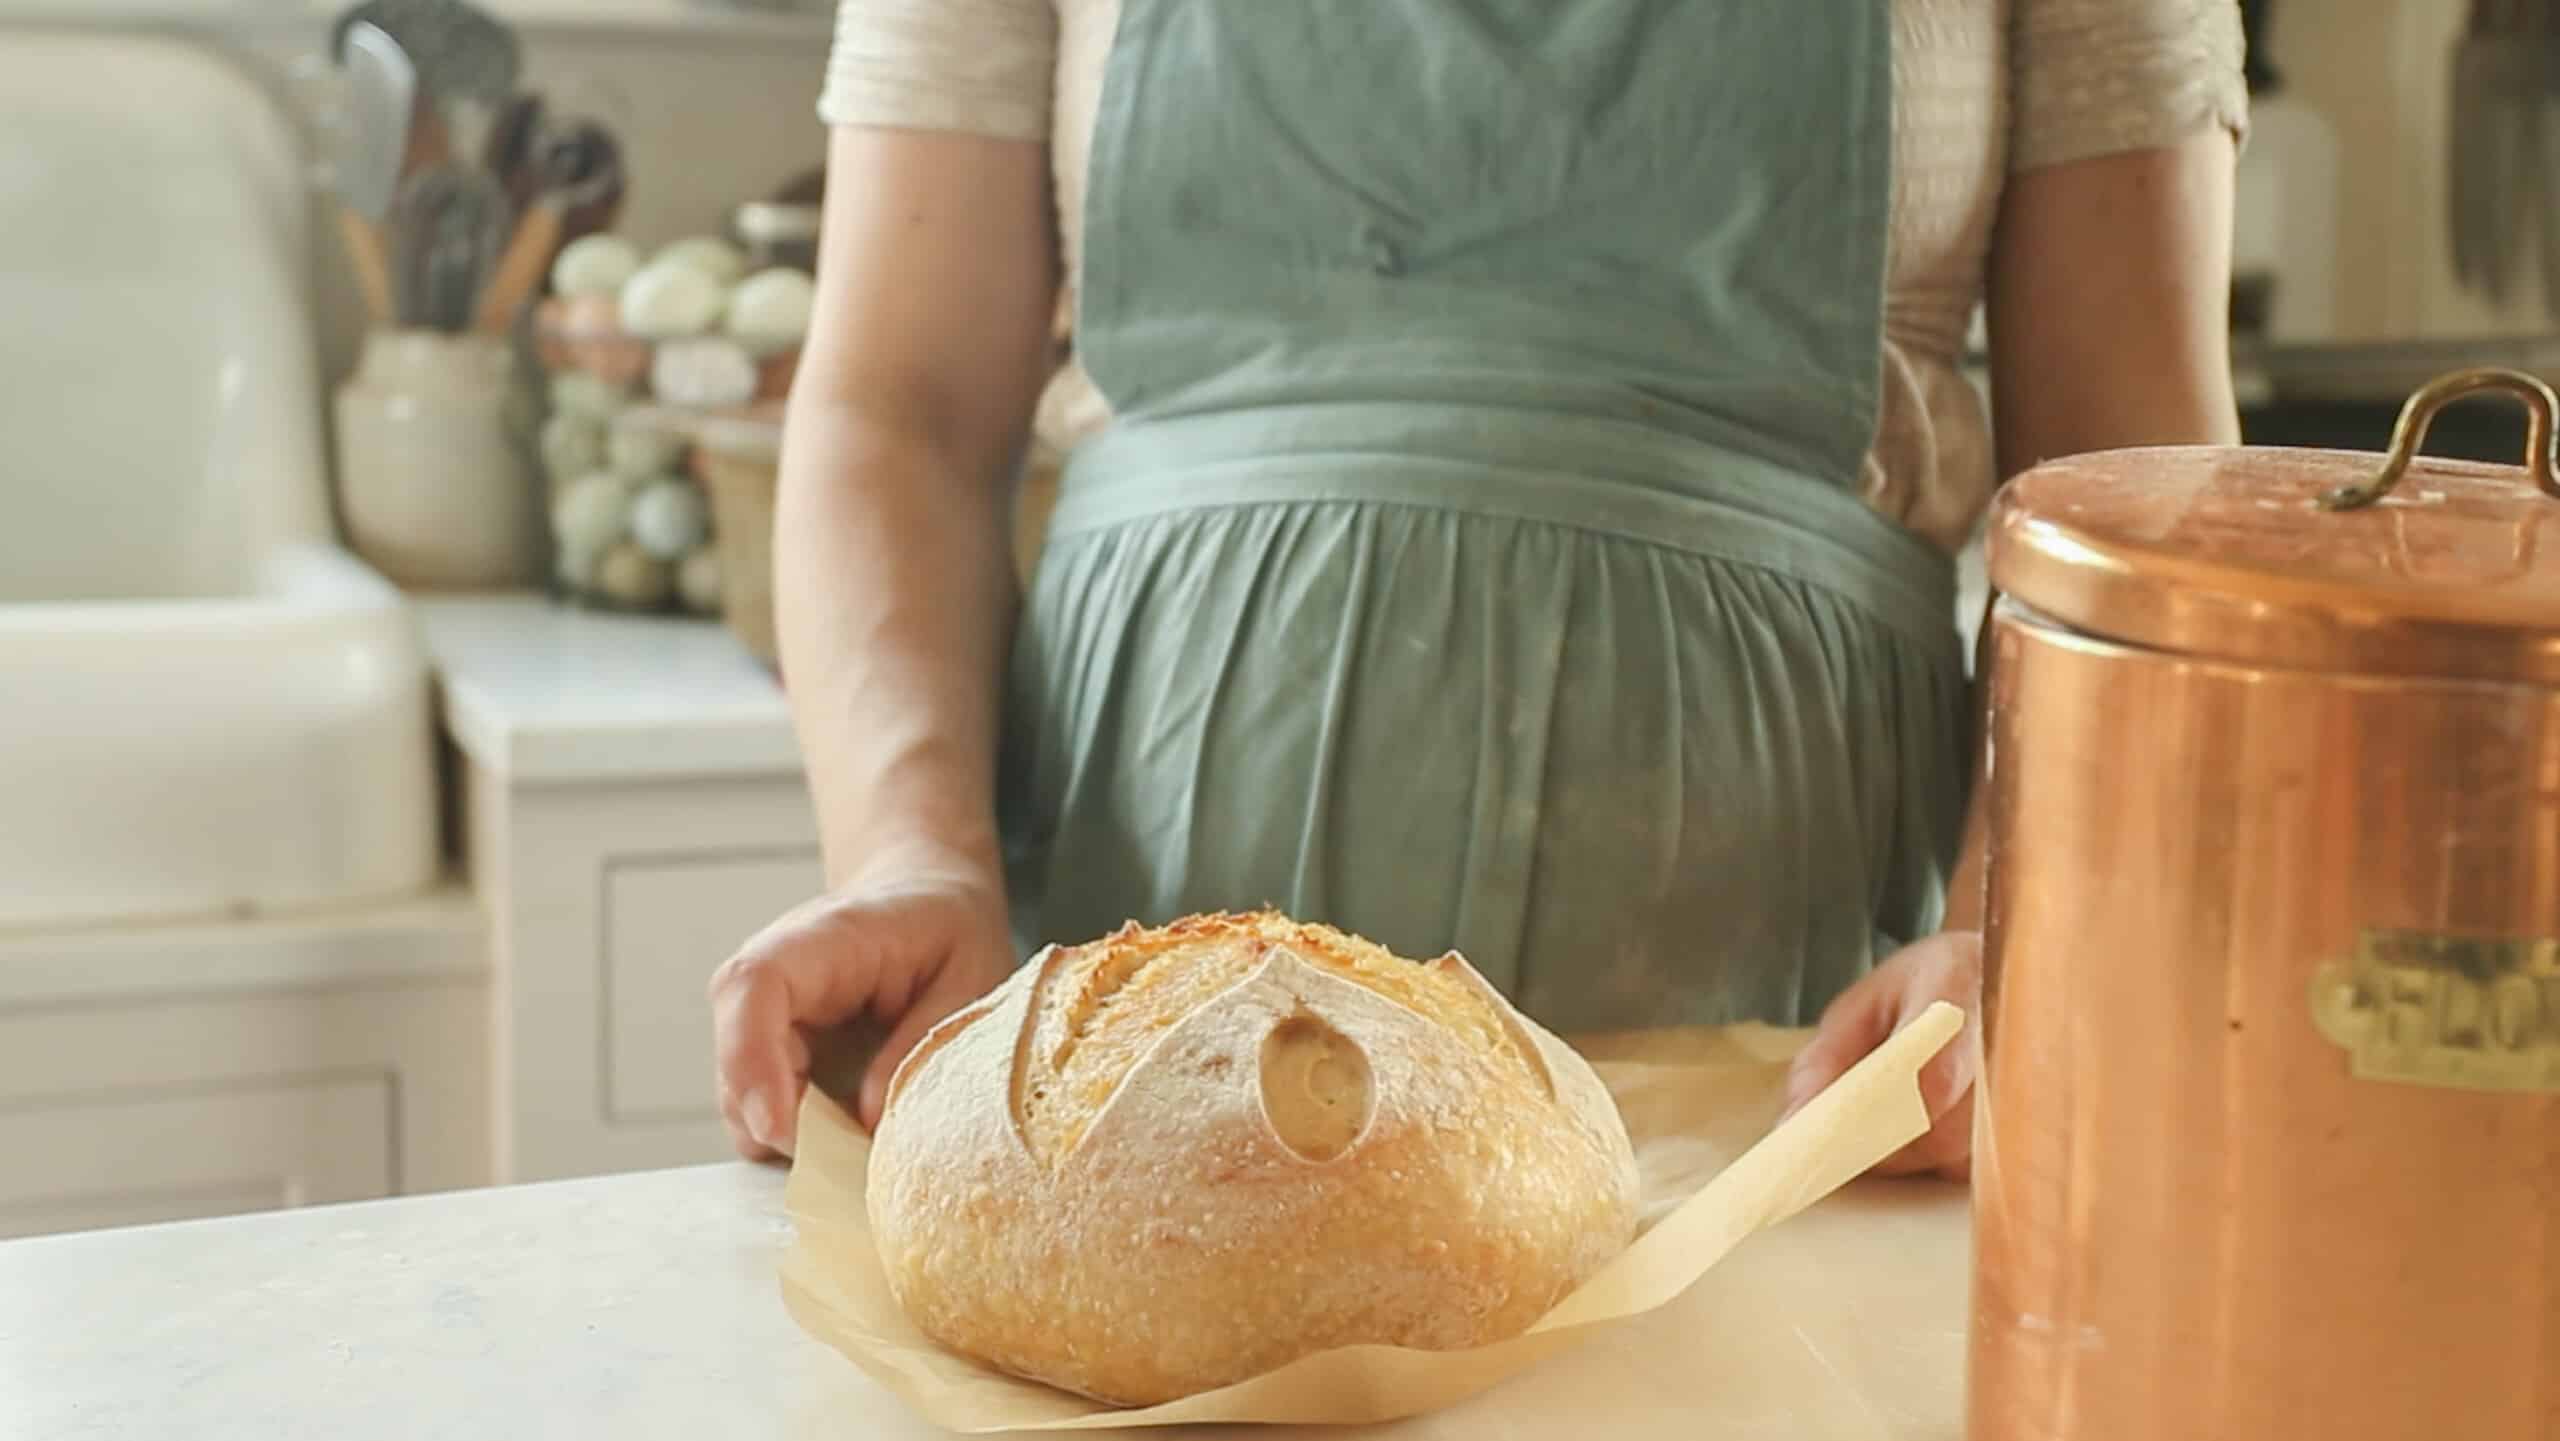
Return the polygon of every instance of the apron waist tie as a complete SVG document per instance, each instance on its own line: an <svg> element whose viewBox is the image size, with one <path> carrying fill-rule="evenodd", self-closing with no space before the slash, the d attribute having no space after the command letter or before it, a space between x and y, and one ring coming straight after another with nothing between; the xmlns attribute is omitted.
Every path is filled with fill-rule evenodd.
<svg viewBox="0 0 2560 1441"><path fill-rule="evenodd" d="M1060 537L1180 512L1231 506L1301 502L1406 505L1561 525L1778 573L1834 593L1932 649L1953 643L1954 561L1929 541L1895 525L1840 488L1741 452L1635 423L1593 416L1396 402L1298 403L1160 419L1123 419L1078 446L1069 458L1048 533Z"/></svg>

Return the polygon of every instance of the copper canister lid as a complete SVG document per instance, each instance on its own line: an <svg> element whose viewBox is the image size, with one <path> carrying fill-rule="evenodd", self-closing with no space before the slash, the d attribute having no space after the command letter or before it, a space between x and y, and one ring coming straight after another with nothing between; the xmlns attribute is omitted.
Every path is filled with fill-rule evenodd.
<svg viewBox="0 0 2560 1441"><path fill-rule="evenodd" d="M2135 448L2057 460L2015 478L1994 507L1988 555L1992 584L2024 607L2088 635L2149 649L2290 669L2560 683L2560 465L2555 465L2555 395L2539 381L2516 371L2468 370L2445 376L2414 393L2401 414L2388 455L2253 447ZM2514 394L2530 409L2524 467L2429 459L2418 454L2431 419L2446 402L2483 390Z"/></svg>

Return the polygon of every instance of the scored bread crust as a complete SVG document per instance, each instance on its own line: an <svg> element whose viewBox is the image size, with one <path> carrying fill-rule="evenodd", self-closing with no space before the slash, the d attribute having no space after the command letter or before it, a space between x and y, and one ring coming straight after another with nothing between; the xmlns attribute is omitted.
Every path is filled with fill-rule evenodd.
<svg viewBox="0 0 2560 1441"><path fill-rule="evenodd" d="M1638 1185L1631 1146L1612 1100L1582 1057L1519 1013L1456 954L1417 964L1342 932L1265 912L1200 916L1041 953L995 991L932 1030L895 1073L870 1159L867 1208L893 1295L928 1337L1008 1371L1115 1404L1148 1405L1233 1383L1321 1350L1370 1342L1441 1351L1485 1344L1523 1331L1632 1238Z"/></svg>

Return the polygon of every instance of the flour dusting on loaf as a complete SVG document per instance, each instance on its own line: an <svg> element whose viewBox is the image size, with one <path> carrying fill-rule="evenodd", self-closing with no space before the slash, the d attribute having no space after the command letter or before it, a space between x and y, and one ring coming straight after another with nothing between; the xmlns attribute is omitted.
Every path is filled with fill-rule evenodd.
<svg viewBox="0 0 2560 1441"><path fill-rule="evenodd" d="M1582 1057L1517 1012L1455 953L1421 964L1331 928L1261 913L1196 917L1043 952L989 996L930 1032L895 1075L870 1162L868 1210L894 1295L929 1337L1006 1370L1115 1404L1150 1404L1230 1384L1320 1350L1370 1342L1441 1351L1489 1343L1523 1331L1631 1239L1638 1186L1631 1146L1611 1099Z"/></svg>

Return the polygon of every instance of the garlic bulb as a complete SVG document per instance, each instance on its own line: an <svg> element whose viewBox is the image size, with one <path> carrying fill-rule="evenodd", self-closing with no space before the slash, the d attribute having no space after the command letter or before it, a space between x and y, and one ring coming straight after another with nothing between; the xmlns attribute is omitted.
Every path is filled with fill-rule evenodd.
<svg viewBox="0 0 2560 1441"><path fill-rule="evenodd" d="M634 490L630 483L609 472L597 471L576 480L560 493L551 515L555 535L563 547L599 552L627 537Z"/></svg>
<svg viewBox="0 0 2560 1441"><path fill-rule="evenodd" d="M549 382L549 396L554 413L579 415L597 421L608 419L629 403L629 398L622 388L590 372L570 370L554 373Z"/></svg>
<svg viewBox="0 0 2560 1441"><path fill-rule="evenodd" d="M646 484L633 500L628 524L632 538L645 552L662 560L675 561L701 544L708 534L708 511L701 495L691 482L671 477Z"/></svg>
<svg viewBox="0 0 2560 1441"><path fill-rule="evenodd" d="M655 261L636 272L620 290L620 319L624 331L650 340L698 335L710 329L720 319L726 300L725 284L689 265Z"/></svg>
<svg viewBox="0 0 2560 1441"><path fill-rule="evenodd" d="M814 283L809 275L791 268L771 268L748 277L730 295L722 327L727 335L754 350L765 353L789 349L805 339L813 307Z"/></svg>
<svg viewBox="0 0 2560 1441"><path fill-rule="evenodd" d="M648 427L625 424L614 428L604 441L604 464L615 473L636 481L645 481L671 472L683 453L684 443L681 437Z"/></svg>
<svg viewBox="0 0 2560 1441"><path fill-rule="evenodd" d="M598 570L595 587L612 601L635 608L646 609L663 605L672 593L673 575L669 565L634 545L623 543L605 552Z"/></svg>
<svg viewBox="0 0 2560 1441"><path fill-rule="evenodd" d="M736 284L747 270L747 260L740 250L726 240L711 236L695 236L672 242L651 258L650 265L676 265L694 269L723 288Z"/></svg>
<svg viewBox="0 0 2560 1441"><path fill-rule="evenodd" d="M678 571L678 590L684 605L693 612L706 615L718 614L722 607L722 578L719 552L716 547L707 545L684 557Z"/></svg>
<svg viewBox="0 0 2560 1441"><path fill-rule="evenodd" d="M640 253L629 241L611 234L594 234L580 237L561 250L554 261L550 275L554 292L564 297L615 296L641 266Z"/></svg>
<svg viewBox="0 0 2560 1441"><path fill-rule="evenodd" d="M746 404L755 395L760 373L755 358L735 342L709 336L660 344L653 358L651 376L652 393L669 404L706 409L718 409Z"/></svg>
<svg viewBox="0 0 2560 1441"><path fill-rule="evenodd" d="M604 467L606 460L606 433L602 422L591 416L564 409L548 418L540 430L538 445L544 473L556 483L564 483Z"/></svg>
<svg viewBox="0 0 2560 1441"><path fill-rule="evenodd" d="M555 572L560 581L576 590L586 591L594 588L604 552L602 548L577 546L564 542L559 545L555 562Z"/></svg>

